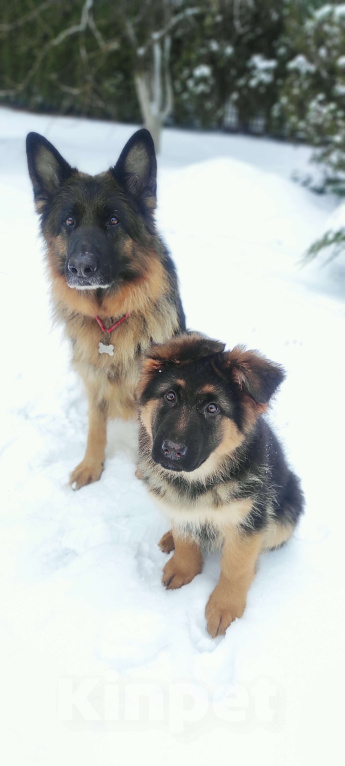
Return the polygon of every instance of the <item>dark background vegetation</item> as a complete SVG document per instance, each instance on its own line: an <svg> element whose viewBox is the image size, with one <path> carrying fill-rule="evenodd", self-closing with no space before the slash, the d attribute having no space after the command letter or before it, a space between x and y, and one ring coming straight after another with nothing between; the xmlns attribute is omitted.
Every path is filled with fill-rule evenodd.
<svg viewBox="0 0 345 766"><path fill-rule="evenodd" d="M140 121L141 115L136 92L134 74L139 66L150 66L150 62L139 61L140 48L146 46L148 60L153 56L147 43L151 36L164 29L169 20L180 15L180 21L170 28L170 68L175 99L168 120L174 124L192 127L229 127L242 130L258 130L275 135L290 133L289 112L281 101L291 74L288 64L306 48L304 24L323 3L317 0L209 0L195 3L175 0L97 0L88 3L83 0L45 0L1 0L0 38L1 42L0 65L1 101L29 110L88 116L135 122ZM92 13L92 24L82 21L83 10L87 7ZM129 22L137 36L131 40L128 26Z"/></svg>
<svg viewBox="0 0 345 766"><path fill-rule="evenodd" d="M313 187L319 192L331 190L345 195L345 4L340 2L325 3L319 0L180 0L0 0L0 103L33 111L83 116L145 124L152 132L158 149L162 124L185 127L230 130L309 142L316 147L315 159L323 169Z"/></svg>

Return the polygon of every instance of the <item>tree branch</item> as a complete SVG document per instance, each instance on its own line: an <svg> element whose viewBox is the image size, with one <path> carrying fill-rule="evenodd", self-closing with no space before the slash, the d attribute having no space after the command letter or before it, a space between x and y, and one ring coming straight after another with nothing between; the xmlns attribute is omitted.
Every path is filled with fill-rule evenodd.
<svg viewBox="0 0 345 766"><path fill-rule="evenodd" d="M18 21L2 24L0 24L0 32L8 32L20 27L24 25L34 19L38 16L48 7L52 5L57 0L48 0L44 2L39 6L29 13L25 15L20 19L16 20Z"/></svg>
<svg viewBox="0 0 345 766"><path fill-rule="evenodd" d="M0 96L9 96L18 94L25 88L37 71L49 50L62 44L68 38L77 34L84 32L89 28L96 39L102 51L107 53L112 50L118 48L118 42L114 40L109 43L105 43L102 36L97 28L92 15L92 11L94 0L85 0L81 13L79 24L74 24L62 31L54 38L48 41L38 54L36 60L24 79L15 88L4 90L0 90ZM37 13L51 4L52 0L50 2L44 3L36 9ZM82 58L88 58L84 47L81 51Z"/></svg>

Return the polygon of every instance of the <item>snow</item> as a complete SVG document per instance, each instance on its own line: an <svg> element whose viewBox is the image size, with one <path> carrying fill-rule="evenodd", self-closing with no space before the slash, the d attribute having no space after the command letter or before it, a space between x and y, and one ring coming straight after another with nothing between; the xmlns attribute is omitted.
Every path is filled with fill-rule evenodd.
<svg viewBox="0 0 345 766"><path fill-rule="evenodd" d="M345 69L345 56L340 56L337 60L337 64L341 69Z"/></svg>
<svg viewBox="0 0 345 766"><path fill-rule="evenodd" d="M283 440L292 465L301 476L307 502L305 517L288 547L263 557L242 619L232 625L224 639L211 640L205 629L204 607L219 574L219 556L207 556L203 573L181 591L165 592L159 579L166 559L155 544L167 527L135 473L137 425L120 422L110 424L106 468L100 482L74 493L67 484L68 474L82 457L86 437L87 407L81 383L69 367L69 350L58 327L51 327L48 288L24 156L24 136L30 130L42 131L71 163L93 173L112 165L135 127L92 121L38 116L1 109L0 113L1 197L1 319L3 354L1 388L1 477L2 496L0 556L2 608L0 642L3 732L0 749L5 763L31 766L80 763L108 766L116 761L148 758L154 764L197 761L204 765L220 753L240 763L298 766L338 759L343 724L341 698L344 686L343 457L345 363L344 356L344 273L341 260L320 268L317 261L303 269L300 261L307 247L341 216L332 198L316 196L290 181L291 171L305 169L311 151L262 139L165 130L159 168L159 224L176 261L189 326L232 344L245 343L284 365L288 374L269 416Z"/></svg>
<svg viewBox="0 0 345 766"><path fill-rule="evenodd" d="M194 77L199 78L206 78L211 76L211 68L207 65L203 64L196 67L193 71L193 73Z"/></svg>
<svg viewBox="0 0 345 766"><path fill-rule="evenodd" d="M248 64L253 73L249 81L249 86L255 88L262 84L264 85L269 84L273 81L274 74L274 70L277 66L277 61L272 59L267 59L260 54L254 54L249 60Z"/></svg>
<svg viewBox="0 0 345 766"><path fill-rule="evenodd" d="M341 19L345 17L345 4L339 4L337 7L333 8L333 11L336 19Z"/></svg>
<svg viewBox="0 0 345 766"><path fill-rule="evenodd" d="M309 62L304 54L299 54L287 64L287 69L292 71L296 70L302 75L304 75L315 72L315 66Z"/></svg>

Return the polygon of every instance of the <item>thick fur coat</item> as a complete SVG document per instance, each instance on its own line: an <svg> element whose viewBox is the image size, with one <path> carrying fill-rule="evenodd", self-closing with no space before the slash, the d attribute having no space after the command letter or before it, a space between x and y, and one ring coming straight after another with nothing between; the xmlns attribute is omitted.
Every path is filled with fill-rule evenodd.
<svg viewBox="0 0 345 766"><path fill-rule="evenodd" d="M166 340L185 329L185 321L179 293L175 267L155 227L154 214L156 203L156 158L151 135L143 129L134 134L124 148L116 165L102 174L91 176L72 168L45 138L33 132L27 136L28 167L33 186L36 209L40 217L42 234L46 245L46 260L55 317L62 323L71 342L73 365L84 381L89 402L89 431L85 457L71 474L72 487L79 488L101 477L105 455L107 418L135 418L137 414L136 392L141 358L152 342L158 343Z"/></svg>
<svg viewBox="0 0 345 766"><path fill-rule="evenodd" d="M248 589L254 576L259 555L263 551L279 547L289 539L295 528L303 509L303 496L298 479L288 466L280 443L263 416L274 393L285 376L282 368L255 352L238 347L226 352L223 344L192 332L150 349L143 364L139 388L140 420L139 470L150 492L172 524L172 529L161 541L162 550L175 553L164 569L163 581L167 588L181 587L202 570L202 548L213 546L222 549L221 578L207 605L206 614L209 632L213 636L223 633L233 620L243 614Z"/></svg>

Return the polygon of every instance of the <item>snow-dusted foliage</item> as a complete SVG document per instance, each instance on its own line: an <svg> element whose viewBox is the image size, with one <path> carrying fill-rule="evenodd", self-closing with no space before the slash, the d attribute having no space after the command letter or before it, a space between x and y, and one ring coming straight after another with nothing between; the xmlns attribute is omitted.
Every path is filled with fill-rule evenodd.
<svg viewBox="0 0 345 766"><path fill-rule="evenodd" d="M277 66L277 61L273 59L267 59L259 53L251 57L248 64L251 75L251 78L248 85L253 88L263 85L272 84L274 77L274 73Z"/></svg>
<svg viewBox="0 0 345 766"><path fill-rule="evenodd" d="M230 2L206 4L187 35L184 29L177 30L172 43L172 63L175 98L174 118L176 122L193 126L223 127L248 131L270 132L277 124L272 110L278 98L281 73L279 63L284 58L279 52L284 27L285 7L281 2L265 0L259 4L248 2L239 3L229 0Z"/></svg>
<svg viewBox="0 0 345 766"><path fill-rule="evenodd" d="M318 191L330 190L342 196L345 196L345 97L345 4L327 4L316 10L305 20L296 43L299 52L287 64L288 75L282 90L280 102L287 120L287 130L288 134L305 140L317 147L314 158L320 165L322 172L314 186Z"/></svg>
<svg viewBox="0 0 345 766"><path fill-rule="evenodd" d="M323 231L320 236L308 249L306 255L306 261L310 260L320 254L326 264L341 255L344 260L345 246L345 202L343 202L329 217L324 226Z"/></svg>
<svg viewBox="0 0 345 766"><path fill-rule="evenodd" d="M322 0L198 0L117 0L113 3L84 0L34 3L30 0L18 0L7 4L0 25L0 64L2 73L0 99L15 106L42 112L81 115L131 122L141 121L152 131L158 149L160 129L164 122L181 126L226 128L285 136L287 131L310 139L301 121L308 122L304 104L310 105L316 123L323 120L324 101L318 102L317 96L324 93L323 86L313 86L319 82L323 68L338 71L333 94L336 105L344 98L344 50L342 33L333 45L333 35L344 27L344 4L322 5ZM322 30L322 39L316 43L317 55L309 55L309 41ZM312 83L312 104L307 90Z"/></svg>

